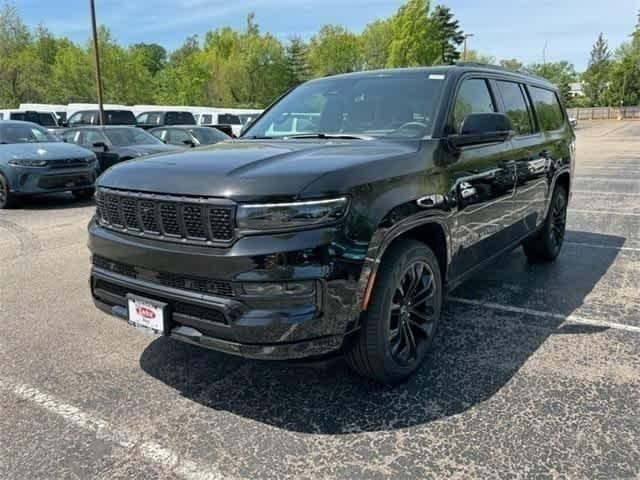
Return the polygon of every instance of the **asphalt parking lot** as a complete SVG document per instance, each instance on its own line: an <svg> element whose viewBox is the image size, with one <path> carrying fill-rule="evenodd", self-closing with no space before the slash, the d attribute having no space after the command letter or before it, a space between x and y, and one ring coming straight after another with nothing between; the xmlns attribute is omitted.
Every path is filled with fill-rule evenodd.
<svg viewBox="0 0 640 480"><path fill-rule="evenodd" d="M316 368L247 361L143 333L99 312L92 305L87 284L89 263L85 229L94 207L63 195L27 201L21 208L0 213L0 479L106 478L214 479L397 478L565 478L640 479L640 122L583 122L578 129L578 159L565 246L556 264L530 266L519 248L456 290L448 301L431 363L406 384L391 390L370 384L352 374L342 362Z"/></svg>

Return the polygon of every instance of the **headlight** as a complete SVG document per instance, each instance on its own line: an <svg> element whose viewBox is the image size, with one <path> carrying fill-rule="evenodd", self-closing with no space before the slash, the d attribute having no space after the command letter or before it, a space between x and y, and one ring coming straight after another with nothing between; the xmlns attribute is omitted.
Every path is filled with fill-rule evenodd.
<svg viewBox="0 0 640 480"><path fill-rule="evenodd" d="M95 154L87 156L85 159L84 159L87 164L91 164L97 161L97 158Z"/></svg>
<svg viewBox="0 0 640 480"><path fill-rule="evenodd" d="M12 166L27 167L43 167L47 166L48 161L44 160L21 159L13 159L9 160L8 164Z"/></svg>
<svg viewBox="0 0 640 480"><path fill-rule="evenodd" d="M237 227L242 230L281 230L318 225L333 222L343 217L347 211L349 202L347 196L331 199L285 203L259 204L246 204L238 206L237 215Z"/></svg>

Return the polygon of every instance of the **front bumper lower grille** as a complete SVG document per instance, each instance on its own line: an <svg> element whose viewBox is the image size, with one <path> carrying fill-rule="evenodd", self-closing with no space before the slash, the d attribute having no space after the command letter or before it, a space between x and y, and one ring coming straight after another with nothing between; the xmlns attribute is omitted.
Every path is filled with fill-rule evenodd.
<svg viewBox="0 0 640 480"><path fill-rule="evenodd" d="M170 196L149 194L100 188L96 195L98 223L103 227L138 236L143 235L164 240L195 244L220 244L227 245L233 241L235 235L234 224L235 208L233 203L227 200Z"/></svg>
<svg viewBox="0 0 640 480"><path fill-rule="evenodd" d="M127 264L110 260L100 256L94 255L92 261L94 266L114 273L135 279L141 279L162 285L167 287L198 292L211 295L225 297L234 297L236 294L233 283L225 281L215 280L191 276L187 276L166 272L159 272L143 269Z"/></svg>

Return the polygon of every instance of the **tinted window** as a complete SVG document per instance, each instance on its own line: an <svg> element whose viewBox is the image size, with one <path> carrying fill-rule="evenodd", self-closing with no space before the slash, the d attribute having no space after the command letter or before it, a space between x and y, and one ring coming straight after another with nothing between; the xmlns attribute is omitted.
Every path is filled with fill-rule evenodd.
<svg viewBox="0 0 640 480"><path fill-rule="evenodd" d="M21 143L59 142L60 140L46 130L38 126L30 124L21 124L17 123L0 126L0 143L14 144Z"/></svg>
<svg viewBox="0 0 640 480"><path fill-rule="evenodd" d="M184 141L192 141L188 133L182 130L174 129L170 129L168 133L168 142L175 145L185 145Z"/></svg>
<svg viewBox="0 0 640 480"><path fill-rule="evenodd" d="M158 144L162 143L159 139L144 130L136 128L123 127L125 128L109 128L104 130L104 133L113 145L118 146L143 145L154 144Z"/></svg>
<svg viewBox="0 0 640 480"><path fill-rule="evenodd" d="M517 135L522 135L529 134L533 132L530 116L521 87L518 83L511 82L499 81L497 83L500 90L504 105L505 112L510 118L513 124L513 128Z"/></svg>
<svg viewBox="0 0 640 480"><path fill-rule="evenodd" d="M195 120L193 116L190 112L167 112L165 115L165 125L194 125L196 124Z"/></svg>
<svg viewBox="0 0 640 480"><path fill-rule="evenodd" d="M454 131L459 133L464 119L468 115L474 113L490 113L496 111L495 106L488 88L486 81L482 79L469 79L463 81L458 92L454 108L452 126Z"/></svg>
<svg viewBox="0 0 640 480"><path fill-rule="evenodd" d="M529 89L540 126L541 130L550 131L560 129L563 124L563 115L561 107L555 93L549 90L533 87L529 87Z"/></svg>
<svg viewBox="0 0 640 480"><path fill-rule="evenodd" d="M56 127L57 123L54 118L53 114L47 113L40 113L38 114L39 124L41 125L49 127Z"/></svg>
<svg viewBox="0 0 640 480"><path fill-rule="evenodd" d="M242 123L240 119L237 115L231 114L219 114L218 118L218 122L222 124L238 125L242 124Z"/></svg>
<svg viewBox="0 0 640 480"><path fill-rule="evenodd" d="M106 121L105 123L115 125L136 125L136 120L132 112L127 110L111 110L109 111L105 111Z"/></svg>
<svg viewBox="0 0 640 480"><path fill-rule="evenodd" d="M25 121L25 113L21 112L15 112L10 114L10 119L12 120Z"/></svg>
<svg viewBox="0 0 640 480"><path fill-rule="evenodd" d="M211 124L213 123L212 119L212 115L208 114L203 114L201 118L201 123L204 124Z"/></svg>
<svg viewBox="0 0 640 480"><path fill-rule="evenodd" d="M230 138L229 136L215 128L196 128L190 130L191 134L196 138L201 145L213 144Z"/></svg>
<svg viewBox="0 0 640 480"><path fill-rule="evenodd" d="M443 82L440 76L432 78L426 74L397 73L386 75L367 75L351 77L338 77L316 80L300 86L288 94L249 127L246 136L286 136L286 127L311 133L342 134L362 134L372 136L404 138L418 138L431 134L436 106L438 102Z"/></svg>

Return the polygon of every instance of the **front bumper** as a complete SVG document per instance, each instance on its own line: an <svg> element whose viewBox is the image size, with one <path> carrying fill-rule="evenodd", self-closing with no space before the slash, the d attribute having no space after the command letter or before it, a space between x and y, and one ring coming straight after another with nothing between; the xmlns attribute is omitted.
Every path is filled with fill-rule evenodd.
<svg viewBox="0 0 640 480"><path fill-rule="evenodd" d="M91 289L96 306L110 314L127 319L127 294L135 294L167 303L170 307L168 334L177 339L205 347L251 358L270 359L294 359L320 356L339 351L346 336L356 328L359 313L358 278L362 263L350 252L348 261L335 244L345 245L340 227L330 227L302 232L241 238L230 249L171 244L128 236L105 229L91 222L89 246L95 260L91 273ZM313 282L313 293L285 295L247 295L243 287L249 284L280 284L289 282Z"/></svg>
<svg viewBox="0 0 640 480"><path fill-rule="evenodd" d="M11 191L15 194L20 195L30 195L59 192L78 190L92 188L98 175L96 162L95 166L79 168L45 168L11 167L8 172Z"/></svg>

